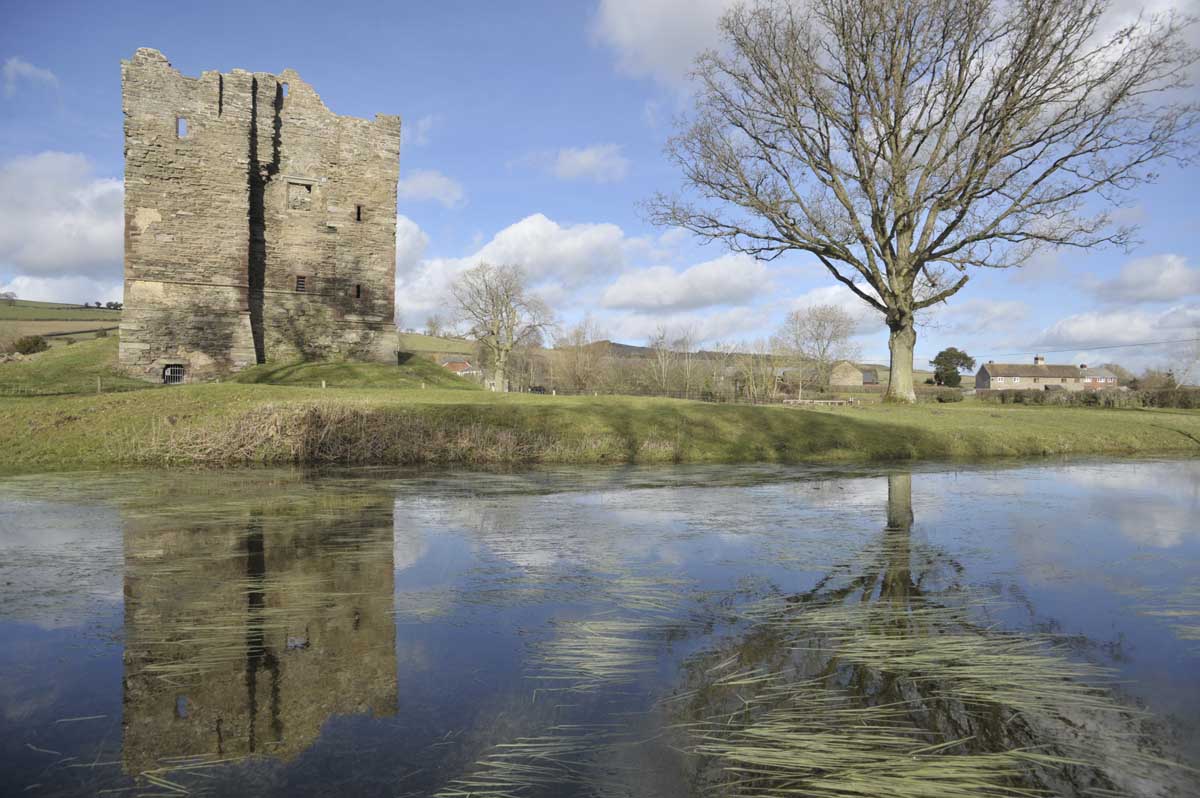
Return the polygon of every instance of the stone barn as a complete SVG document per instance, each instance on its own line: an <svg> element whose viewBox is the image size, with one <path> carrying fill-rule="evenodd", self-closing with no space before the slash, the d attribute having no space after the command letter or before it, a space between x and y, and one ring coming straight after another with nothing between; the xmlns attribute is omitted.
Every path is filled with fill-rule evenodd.
<svg viewBox="0 0 1200 798"><path fill-rule="evenodd" d="M121 66L125 123L125 269L124 310L120 333L120 362L130 372L145 379L176 382L223 373L270 360L340 357L395 362L394 293L396 207L401 120L396 116L377 115L373 121L339 116L328 110L314 90L289 69L278 75L234 69L230 74L207 70L197 78L183 76L156 50L143 48Z"/></svg>

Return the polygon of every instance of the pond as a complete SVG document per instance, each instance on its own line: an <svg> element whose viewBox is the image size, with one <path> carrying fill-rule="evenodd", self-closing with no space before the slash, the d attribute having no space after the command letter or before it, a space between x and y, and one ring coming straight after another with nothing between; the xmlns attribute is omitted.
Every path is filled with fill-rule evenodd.
<svg viewBox="0 0 1200 798"><path fill-rule="evenodd" d="M0 795L17 795L678 796L787 795L840 796L1197 795L1200 783L1200 461L1166 459L890 469L730 466L541 470L519 473L267 470L29 476L0 478Z"/></svg>

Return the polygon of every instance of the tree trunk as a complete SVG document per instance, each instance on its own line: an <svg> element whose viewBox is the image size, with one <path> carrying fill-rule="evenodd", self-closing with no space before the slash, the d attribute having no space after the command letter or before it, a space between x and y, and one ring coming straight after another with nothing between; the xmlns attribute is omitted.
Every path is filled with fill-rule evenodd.
<svg viewBox="0 0 1200 798"><path fill-rule="evenodd" d="M902 403L914 403L916 399L913 378L913 360L916 337L916 333L912 313L898 312L894 316L890 313L888 322L889 330L890 371L888 387L883 401Z"/></svg>
<svg viewBox="0 0 1200 798"><path fill-rule="evenodd" d="M496 353L495 360L493 366L493 391L498 392L507 392L508 388L506 372L507 370L507 352Z"/></svg>

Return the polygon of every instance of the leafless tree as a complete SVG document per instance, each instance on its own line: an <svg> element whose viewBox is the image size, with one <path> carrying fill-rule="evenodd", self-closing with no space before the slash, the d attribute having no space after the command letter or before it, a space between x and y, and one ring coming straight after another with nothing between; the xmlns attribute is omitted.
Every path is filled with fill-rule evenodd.
<svg viewBox="0 0 1200 798"><path fill-rule="evenodd" d="M678 356L674 349L670 334L665 326L659 325L652 336L647 340L647 346L651 351L651 357L649 361L652 385L660 392L665 393L670 390L672 374L675 368Z"/></svg>
<svg viewBox="0 0 1200 798"><path fill-rule="evenodd" d="M425 335L436 337L443 335L445 331L445 323L440 315L435 313L427 318L425 325Z"/></svg>
<svg viewBox="0 0 1200 798"><path fill-rule="evenodd" d="M696 374L696 356L697 334L695 328L689 325L681 326L676 332L671 345L677 356L680 386L685 397L690 396Z"/></svg>
<svg viewBox="0 0 1200 798"><path fill-rule="evenodd" d="M742 399L758 404L775 400L781 392L782 385L779 372L781 358L773 352L768 341L759 340L740 345L734 359Z"/></svg>
<svg viewBox="0 0 1200 798"><path fill-rule="evenodd" d="M844 360L856 360L859 356L859 348L850 340L856 329L856 323L851 315L837 305L818 305L791 311L775 337L776 348L800 368L803 380L813 385L828 386L834 364Z"/></svg>
<svg viewBox="0 0 1200 798"><path fill-rule="evenodd" d="M1154 177L1150 166L1188 155L1200 111L1183 89L1197 54L1182 38L1188 20L1176 14L1148 15L1107 36L1098 27L1109 0L809 0L802 6L778 0L733 9L721 20L726 49L697 59L697 111L667 147L697 198L658 196L650 204L650 217L767 260L797 249L815 255L835 278L881 314L890 331L891 367L887 398L914 402L912 371L916 313L948 299L965 285L972 267L1015 267L1043 247L1127 245L1134 230L1115 226L1106 209L1123 193Z"/></svg>
<svg viewBox="0 0 1200 798"><path fill-rule="evenodd" d="M609 354L603 340L605 336L599 329L590 315L586 315L579 323L569 328L554 341L561 378L564 384L576 390L585 391L595 390L601 383L604 363Z"/></svg>
<svg viewBox="0 0 1200 798"><path fill-rule="evenodd" d="M540 338L543 332L552 326L552 317L544 302L526 289L524 272L518 266L481 263L460 277L453 286L452 293L460 318L469 328L468 335L476 339L485 350L492 367L492 390L508 391L507 369L509 357L515 346Z"/></svg>

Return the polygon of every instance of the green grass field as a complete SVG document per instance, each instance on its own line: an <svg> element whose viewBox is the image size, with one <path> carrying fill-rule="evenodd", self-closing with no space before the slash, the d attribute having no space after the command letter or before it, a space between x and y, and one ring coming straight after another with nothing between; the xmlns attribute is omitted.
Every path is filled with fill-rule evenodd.
<svg viewBox="0 0 1200 798"><path fill-rule="evenodd" d="M83 308L78 305L20 300L12 302L0 301L0 352L7 343L28 335L51 336L46 339L53 346L62 345L68 337L79 341L95 336L93 331L100 329L114 330L120 325L121 311L92 308ZM65 333L76 333L72 335L59 336Z"/></svg>
<svg viewBox="0 0 1200 798"><path fill-rule="evenodd" d="M1200 454L1200 412L1016 406L974 402L904 406L875 405L821 410L774 406L719 405L679 400L623 396L566 397L520 394L499 395L475 388L421 360L409 369L384 365L331 363L266 365L241 373L233 382L156 388L115 374L116 337L51 350L23 363L0 364L0 383L84 388L80 395L0 398L0 469L27 471L126 465L353 464L470 464L874 461L1058 455ZM95 394L95 377L108 385L146 390ZM451 387L431 387L438 376ZM325 378L330 388L308 387Z"/></svg>

